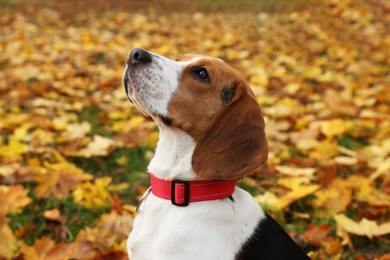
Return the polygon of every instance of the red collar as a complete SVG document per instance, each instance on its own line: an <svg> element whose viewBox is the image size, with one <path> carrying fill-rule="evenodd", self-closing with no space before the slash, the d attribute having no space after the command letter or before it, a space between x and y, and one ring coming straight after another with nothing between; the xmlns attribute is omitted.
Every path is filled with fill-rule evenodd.
<svg viewBox="0 0 390 260"><path fill-rule="evenodd" d="M179 206L187 206L191 202L196 202L221 199L228 197L234 192L236 181L234 180L223 181L213 180L188 181L176 180L166 180L158 178L152 174L150 174L151 185L151 189L153 194L158 197L166 200L170 200L174 205Z"/></svg>

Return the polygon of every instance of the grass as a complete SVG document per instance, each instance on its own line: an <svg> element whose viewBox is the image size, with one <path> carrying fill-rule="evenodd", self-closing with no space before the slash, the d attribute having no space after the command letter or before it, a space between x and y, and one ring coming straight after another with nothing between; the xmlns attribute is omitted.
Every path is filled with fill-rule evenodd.
<svg viewBox="0 0 390 260"><path fill-rule="evenodd" d="M108 208L91 209L78 205L74 203L72 197L61 200L53 198L43 199L36 198L32 192L30 195L36 203L32 203L25 207L21 213L9 216L10 221L9 226L20 236L22 236L24 241L29 245L33 244L36 239L44 236L48 236L58 241L73 241L78 233L86 227L92 227L96 219L100 218L101 215L108 212ZM53 221L46 219L43 215L43 211L54 209L52 208L57 208L60 210L61 214L66 220L65 222Z"/></svg>

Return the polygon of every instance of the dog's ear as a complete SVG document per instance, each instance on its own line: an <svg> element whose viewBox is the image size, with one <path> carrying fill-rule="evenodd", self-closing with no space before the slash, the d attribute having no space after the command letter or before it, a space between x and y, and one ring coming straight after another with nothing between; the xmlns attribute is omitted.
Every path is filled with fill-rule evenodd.
<svg viewBox="0 0 390 260"><path fill-rule="evenodd" d="M249 86L243 84L235 87L232 100L217 114L215 119L211 125L202 133L197 142L192 159L192 165L194 170L197 175L204 179L236 179L252 173L256 171L266 162L268 154L268 146L265 135L264 126L264 120L259 105L256 101L253 93Z"/></svg>

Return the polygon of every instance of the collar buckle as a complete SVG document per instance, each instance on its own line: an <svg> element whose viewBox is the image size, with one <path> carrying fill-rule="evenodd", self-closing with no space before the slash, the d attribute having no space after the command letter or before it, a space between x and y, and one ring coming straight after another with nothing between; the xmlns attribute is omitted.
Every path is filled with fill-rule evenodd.
<svg viewBox="0 0 390 260"><path fill-rule="evenodd" d="M171 203L176 206L183 207L185 207L189 205L190 199L190 185L189 181L174 179L171 184ZM183 189L184 189L184 201L180 203L179 204L176 200L176 192L180 190L179 189ZM180 188L178 189L176 189L176 188L177 185Z"/></svg>

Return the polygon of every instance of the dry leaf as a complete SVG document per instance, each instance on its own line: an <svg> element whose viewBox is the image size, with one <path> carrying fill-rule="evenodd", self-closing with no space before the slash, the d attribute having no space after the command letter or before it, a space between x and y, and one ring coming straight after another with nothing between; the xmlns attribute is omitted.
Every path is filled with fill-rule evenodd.
<svg viewBox="0 0 390 260"><path fill-rule="evenodd" d="M12 213L16 213L20 212L23 208L31 202L31 198L29 197L28 196L28 190L25 189L22 185L6 186L1 186L0 184L0 216L1 218L8 214Z"/></svg>
<svg viewBox="0 0 390 260"><path fill-rule="evenodd" d="M308 177L313 177L313 175L316 171L316 168L300 168L288 166L275 166L275 169L279 172L285 175L287 175L293 177L301 176Z"/></svg>
<svg viewBox="0 0 390 260"><path fill-rule="evenodd" d="M94 183L90 182L87 182L80 185L78 187L73 193L74 201L86 207L92 208L96 208L108 206L109 202L110 195L109 191L109 187L108 187L112 180L110 177L106 177L102 178L96 179Z"/></svg>
<svg viewBox="0 0 390 260"><path fill-rule="evenodd" d="M321 126L321 131L326 137L330 138L340 136L346 132L350 129L350 125L349 122L339 119L334 119L332 120L323 122Z"/></svg>
<svg viewBox="0 0 390 260"><path fill-rule="evenodd" d="M15 237L11 229L8 225L4 219L0 219L0 235L1 239L0 248L0 258L11 259L15 254L19 246L19 242L18 241Z"/></svg>
<svg viewBox="0 0 390 260"><path fill-rule="evenodd" d="M133 222L133 216L124 210L121 214L116 211L111 211L110 213L103 215L100 221L97 226L98 228L103 229L108 229L111 233L113 235L119 239L120 240L125 240L128 236L131 230L132 230Z"/></svg>
<svg viewBox="0 0 390 260"><path fill-rule="evenodd" d="M338 214L334 216L334 218L339 226L344 229L350 233L357 235L364 236L368 236L366 237L371 238L374 236L382 236L390 233L390 222L381 224L379 225L374 221L369 220L365 218L363 218L360 222L356 222L342 214Z"/></svg>
<svg viewBox="0 0 390 260"><path fill-rule="evenodd" d="M331 226L328 224L321 224L317 226L313 225L315 224L310 224L307 230L302 235L306 242L313 246L318 247L324 242L328 235L330 231Z"/></svg>
<svg viewBox="0 0 390 260"><path fill-rule="evenodd" d="M56 208L53 209L44 211L43 216L47 219L52 221L56 221L61 222L61 223L66 221L66 219L62 216L61 215L60 211Z"/></svg>
<svg viewBox="0 0 390 260"><path fill-rule="evenodd" d="M69 155L86 157L88 158L94 156L104 156L108 154L109 152L109 148L115 144L116 143L114 140L99 135L95 135L92 142L89 143L86 148L79 150L80 151L70 153Z"/></svg>
<svg viewBox="0 0 390 260"><path fill-rule="evenodd" d="M86 173L81 169L70 163L64 161L60 161L62 162L51 164L45 164L46 168L47 168L45 172L38 174L35 179L38 185L35 189L35 194L39 197L45 198L49 196L53 196L59 198L63 198L67 196L72 190L76 189L79 185L85 181L92 179L92 176Z"/></svg>
<svg viewBox="0 0 390 260"><path fill-rule="evenodd" d="M74 244L69 244L63 243L55 244L55 242L49 238L44 237L35 241L34 245L30 246L23 244L21 250L25 258L25 259L38 260L48 259L53 260L62 260L77 257L74 253Z"/></svg>

